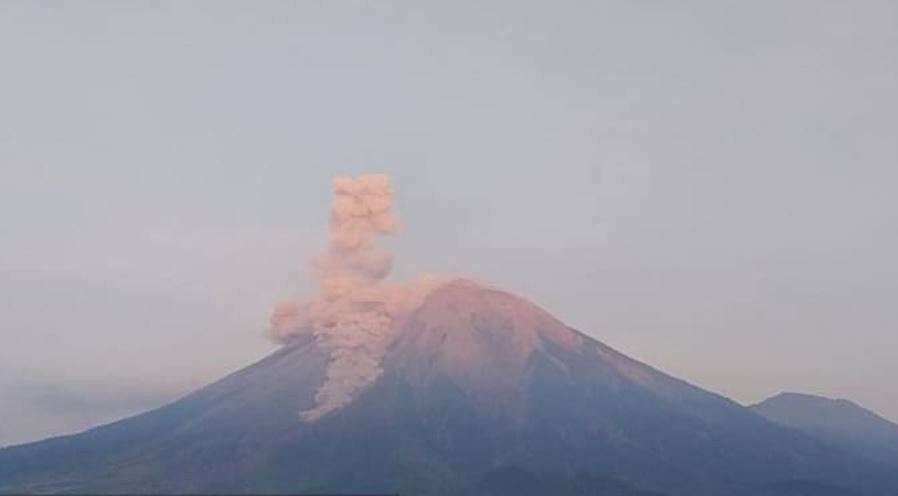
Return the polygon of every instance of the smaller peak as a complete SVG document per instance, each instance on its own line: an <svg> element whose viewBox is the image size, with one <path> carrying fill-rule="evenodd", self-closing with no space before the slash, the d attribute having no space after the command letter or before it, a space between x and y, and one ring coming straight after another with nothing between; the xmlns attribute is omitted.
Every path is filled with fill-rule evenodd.
<svg viewBox="0 0 898 496"><path fill-rule="evenodd" d="M772 400L778 399L783 400L789 399L790 400L829 400L831 399L826 397L804 393L793 392L789 391L784 391L770 398Z"/></svg>
<svg viewBox="0 0 898 496"><path fill-rule="evenodd" d="M820 395L784 391L758 403L756 406L762 406L780 404L824 405L834 405L842 407L860 408L857 404L850 400L846 399L832 398Z"/></svg>

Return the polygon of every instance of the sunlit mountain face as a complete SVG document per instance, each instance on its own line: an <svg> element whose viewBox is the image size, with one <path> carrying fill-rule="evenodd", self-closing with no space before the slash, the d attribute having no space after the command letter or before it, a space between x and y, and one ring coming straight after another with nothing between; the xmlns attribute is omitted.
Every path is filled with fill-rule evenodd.
<svg viewBox="0 0 898 496"><path fill-rule="evenodd" d="M822 494L890 495L898 485L898 473L789 427L779 425L723 397L710 393L644 365L569 327L536 306L509 293L467 280L452 280L433 287L415 309L397 323L376 367L361 367L353 381L362 385L337 406L319 415L306 414L321 406L323 388L333 387L334 348L311 334L299 333L267 358L162 408L79 434L0 450L0 492L306 493L484 494L765 495Z"/></svg>

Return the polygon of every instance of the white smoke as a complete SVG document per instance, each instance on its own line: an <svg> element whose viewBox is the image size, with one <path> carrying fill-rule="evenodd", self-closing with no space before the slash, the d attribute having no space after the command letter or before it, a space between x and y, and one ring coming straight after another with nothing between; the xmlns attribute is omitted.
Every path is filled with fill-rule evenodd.
<svg viewBox="0 0 898 496"><path fill-rule="evenodd" d="M420 305L426 295L437 283L436 279L423 277L404 284L391 284L382 282L392 269L392 255L374 245L378 236L394 234L397 224L392 212L392 192L387 175L376 174L353 177L341 176L332 180L333 197L330 216L328 249L313 261L319 282L320 294L308 300L282 302L275 307L271 317L271 334L277 340L285 343L303 335L312 335L323 349L331 355L325 382L318 391L315 408L299 413L302 420L311 421L350 402L355 394L383 374L382 359L402 318Z"/></svg>

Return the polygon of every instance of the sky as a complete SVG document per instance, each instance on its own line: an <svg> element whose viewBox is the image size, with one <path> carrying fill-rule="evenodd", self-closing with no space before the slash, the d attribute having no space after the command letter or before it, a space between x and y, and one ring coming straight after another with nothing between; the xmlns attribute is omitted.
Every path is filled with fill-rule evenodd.
<svg viewBox="0 0 898 496"><path fill-rule="evenodd" d="M306 260L325 247L330 178L338 174L385 173L392 178L401 233L386 243L395 254L395 278L425 273L471 276L526 296L575 328L653 366L747 405L784 390L847 398L898 421L898 262L898 196L898 3L891 1L592 1L588 2L2 2L0 15L0 446L79 430L163 404L260 358L277 347L264 334L275 301L311 293L315 285Z"/></svg>

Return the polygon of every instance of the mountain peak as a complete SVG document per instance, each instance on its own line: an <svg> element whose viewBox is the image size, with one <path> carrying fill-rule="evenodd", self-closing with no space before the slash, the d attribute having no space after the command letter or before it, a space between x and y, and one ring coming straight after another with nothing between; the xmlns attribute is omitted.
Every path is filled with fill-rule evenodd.
<svg viewBox="0 0 898 496"><path fill-rule="evenodd" d="M849 400L795 392L783 392L751 406L755 411L764 412L772 416L784 415L789 416L800 416L804 415L815 416L824 411L831 415L837 412L860 414L872 414L872 412Z"/></svg>
<svg viewBox="0 0 898 496"><path fill-rule="evenodd" d="M898 425L851 401L844 399L835 399L807 394L784 392L749 407L767 419L785 426L798 429L814 436L822 438L833 444L864 453L871 458L875 458L894 466L898 457Z"/></svg>
<svg viewBox="0 0 898 496"><path fill-rule="evenodd" d="M415 371L411 375L418 381L429 378L444 377L470 391L488 394L495 394L516 388L531 358L536 354L545 353L548 348L575 351L583 344L583 338L547 312L529 301L504 291L467 279L455 279L435 288L404 324L393 354L386 359L397 367Z"/></svg>
<svg viewBox="0 0 898 496"><path fill-rule="evenodd" d="M533 303L513 294L472 280L459 278L450 281L434 289L411 317L412 324L420 327L439 328L457 335L463 335L487 328L497 331L496 337L504 337L517 346L522 353L530 352L545 341L570 349L582 343L579 336L557 319Z"/></svg>

